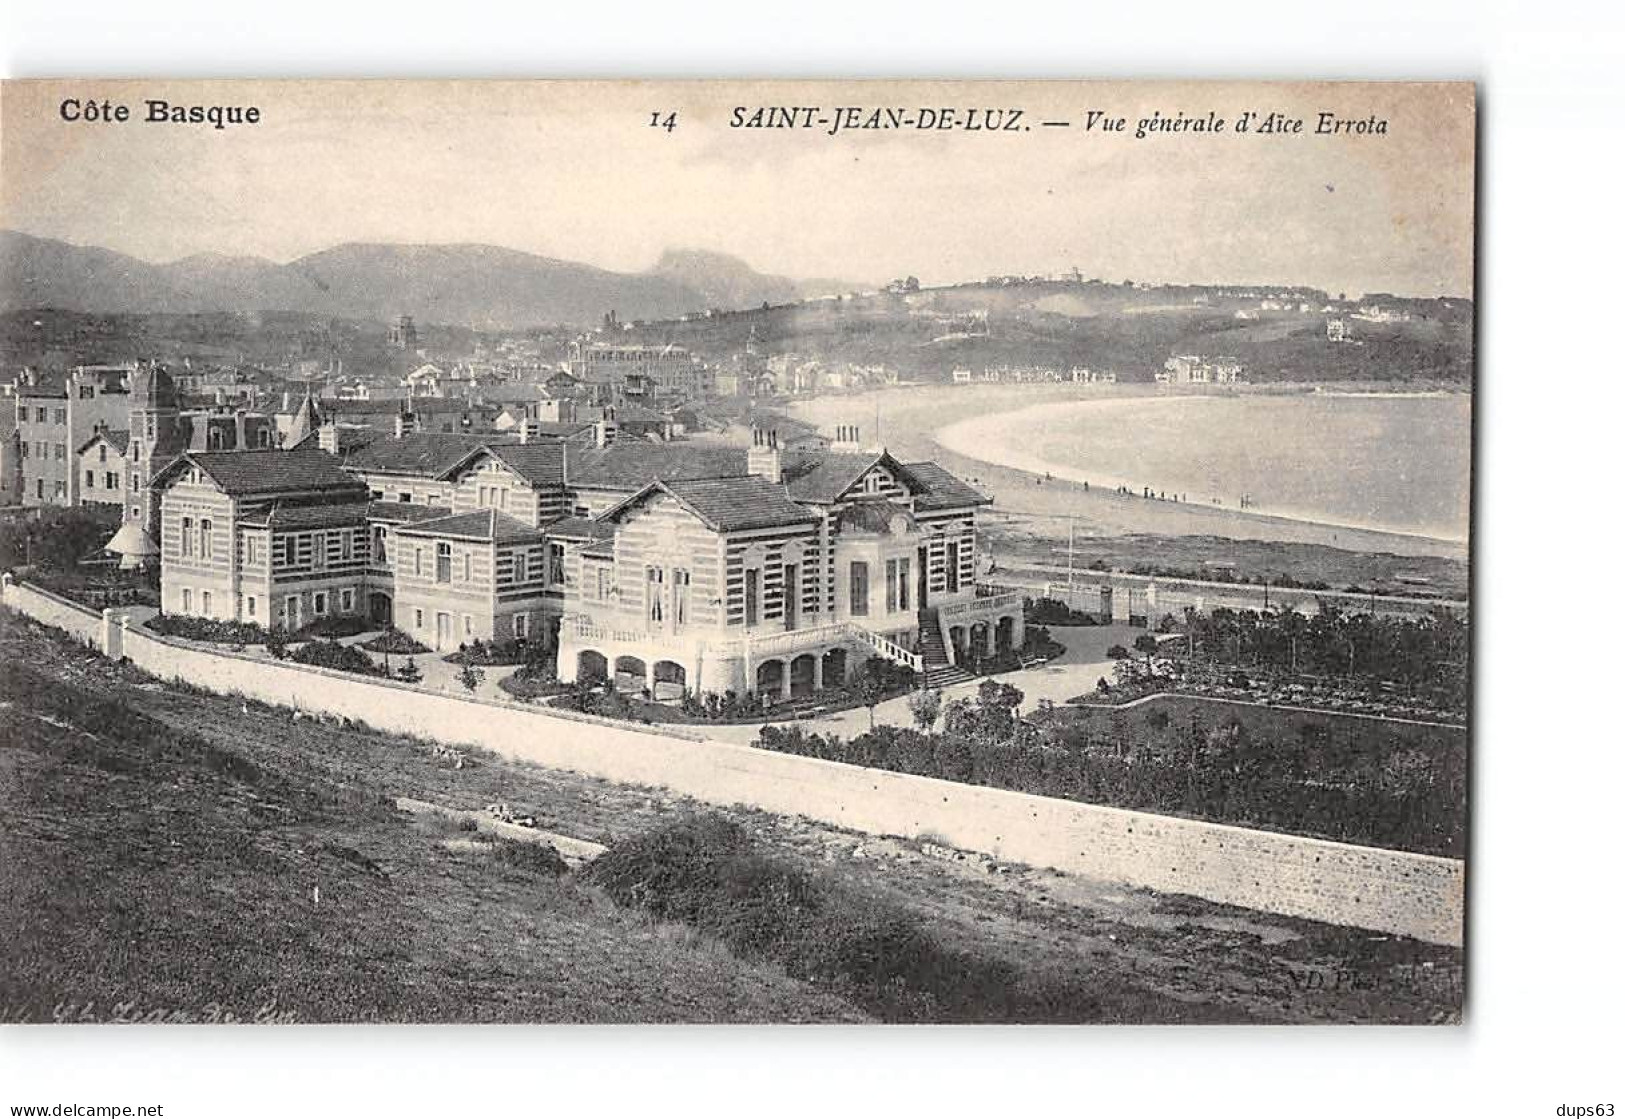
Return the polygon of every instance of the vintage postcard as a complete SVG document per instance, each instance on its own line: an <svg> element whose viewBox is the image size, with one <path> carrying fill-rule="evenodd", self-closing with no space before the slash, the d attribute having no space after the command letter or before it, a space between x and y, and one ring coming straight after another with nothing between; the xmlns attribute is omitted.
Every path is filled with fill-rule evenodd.
<svg viewBox="0 0 1625 1119"><path fill-rule="evenodd" d="M215 81L27 80L0 85L0 834L0 1020L24 1023L1458 1023L1462 1018L1469 767L1476 90L1442 83Z"/></svg>

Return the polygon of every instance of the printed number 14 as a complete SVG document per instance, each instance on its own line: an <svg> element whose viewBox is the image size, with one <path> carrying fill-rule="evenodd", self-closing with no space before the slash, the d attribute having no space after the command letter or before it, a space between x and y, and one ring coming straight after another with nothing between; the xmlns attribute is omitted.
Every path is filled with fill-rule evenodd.
<svg viewBox="0 0 1625 1119"><path fill-rule="evenodd" d="M677 122L677 113L673 111L663 114L658 110L651 113L651 118L649 124L650 128L662 128L669 133L675 129Z"/></svg>

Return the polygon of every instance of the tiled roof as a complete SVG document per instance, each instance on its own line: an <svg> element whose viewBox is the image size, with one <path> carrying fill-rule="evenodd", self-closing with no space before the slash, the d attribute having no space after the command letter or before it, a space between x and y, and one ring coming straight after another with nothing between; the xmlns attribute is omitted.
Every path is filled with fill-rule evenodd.
<svg viewBox="0 0 1625 1119"><path fill-rule="evenodd" d="M451 537L500 543L541 539L543 534L541 530L497 510L485 509L472 512L424 520L398 530L401 535Z"/></svg>
<svg viewBox="0 0 1625 1119"><path fill-rule="evenodd" d="M945 508L992 504L992 500L935 462L926 461L906 464L907 471L925 490L915 494L915 509L922 512Z"/></svg>
<svg viewBox="0 0 1625 1119"><path fill-rule="evenodd" d="M798 500L828 504L836 501L872 467L884 457L880 452L805 452L781 451L782 473L790 494Z"/></svg>
<svg viewBox="0 0 1625 1119"><path fill-rule="evenodd" d="M346 464L349 469L361 472L396 474L427 478L439 478L474 452L485 446L513 442L513 437L451 433L415 433L401 437L376 440L352 454Z"/></svg>
<svg viewBox="0 0 1625 1119"><path fill-rule="evenodd" d="M239 523L247 527L270 527L280 529L313 528L362 524L368 515L368 503L361 501L323 504L273 504L245 515Z"/></svg>
<svg viewBox="0 0 1625 1119"><path fill-rule="evenodd" d="M370 503L368 511L368 519L388 523L413 523L445 516L446 508L422 504L375 500Z"/></svg>
<svg viewBox="0 0 1625 1119"><path fill-rule="evenodd" d="M497 459L527 481L537 486L560 488L564 483L565 450L561 443L554 441L508 444L491 446L487 450Z"/></svg>
<svg viewBox="0 0 1625 1119"><path fill-rule="evenodd" d="M610 521L622 510L637 504L647 493L666 492L715 531L722 533L819 523L819 515L789 499L782 486L774 485L756 474L733 477L657 481L603 515L603 520Z"/></svg>
<svg viewBox="0 0 1625 1119"><path fill-rule="evenodd" d="M102 437L109 443L120 455L126 454L129 438L129 431L122 429L103 429L94 433L82 444L77 448L75 453L81 453Z"/></svg>
<svg viewBox="0 0 1625 1119"><path fill-rule="evenodd" d="M682 443L619 442L602 449L571 450L568 462L569 483L574 487L635 492L656 479L668 481L699 478L738 477L746 475L747 454L744 448Z"/></svg>
<svg viewBox="0 0 1625 1119"><path fill-rule="evenodd" d="M302 447L294 450L189 451L172 460L154 480L154 484L186 462L196 465L225 492L233 496L309 491L343 492L347 490L366 492L366 485L339 467L338 459L318 449Z"/></svg>
<svg viewBox="0 0 1625 1119"><path fill-rule="evenodd" d="M569 540L600 540L613 538L613 526L594 519L578 517L565 517L546 525L545 532L548 537Z"/></svg>

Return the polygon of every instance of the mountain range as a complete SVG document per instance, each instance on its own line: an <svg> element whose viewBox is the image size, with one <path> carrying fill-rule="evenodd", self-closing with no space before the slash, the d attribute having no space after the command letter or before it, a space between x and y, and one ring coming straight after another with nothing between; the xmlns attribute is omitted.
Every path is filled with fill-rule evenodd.
<svg viewBox="0 0 1625 1119"><path fill-rule="evenodd" d="M108 314L292 311L346 318L389 320L406 313L420 321L507 330L558 323L596 324L611 310L623 320L671 318L712 308L733 310L853 289L857 285L835 281L801 281L759 273L734 256L696 250L670 250L647 272L625 273L483 244L416 245L348 243L280 264L263 258L201 253L159 265L106 249L0 230L0 312L45 308Z"/></svg>

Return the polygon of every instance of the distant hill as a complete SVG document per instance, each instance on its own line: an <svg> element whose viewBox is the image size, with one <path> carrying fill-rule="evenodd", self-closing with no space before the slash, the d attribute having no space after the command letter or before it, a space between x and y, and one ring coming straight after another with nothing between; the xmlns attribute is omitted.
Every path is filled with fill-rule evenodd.
<svg viewBox="0 0 1625 1119"><path fill-rule="evenodd" d="M623 320L666 319L711 308L731 309L792 300L804 293L797 281L759 274L737 258L692 250L668 252L649 273L623 273L488 245L345 244L282 264L263 259L204 253L161 265L92 246L83 246L0 230L0 311L39 308L107 314L247 313L285 311L348 318L388 320L405 313L424 321L502 330L554 323L596 324L612 309ZM822 293L828 286L814 281L812 293Z"/></svg>
<svg viewBox="0 0 1625 1119"><path fill-rule="evenodd" d="M758 273L742 260L729 255L701 250L676 249L666 251L651 271L652 275L664 277L687 288L698 292L705 298L707 307L730 310L758 307L762 304L783 304L806 298L851 291L862 285L834 280L800 280Z"/></svg>

